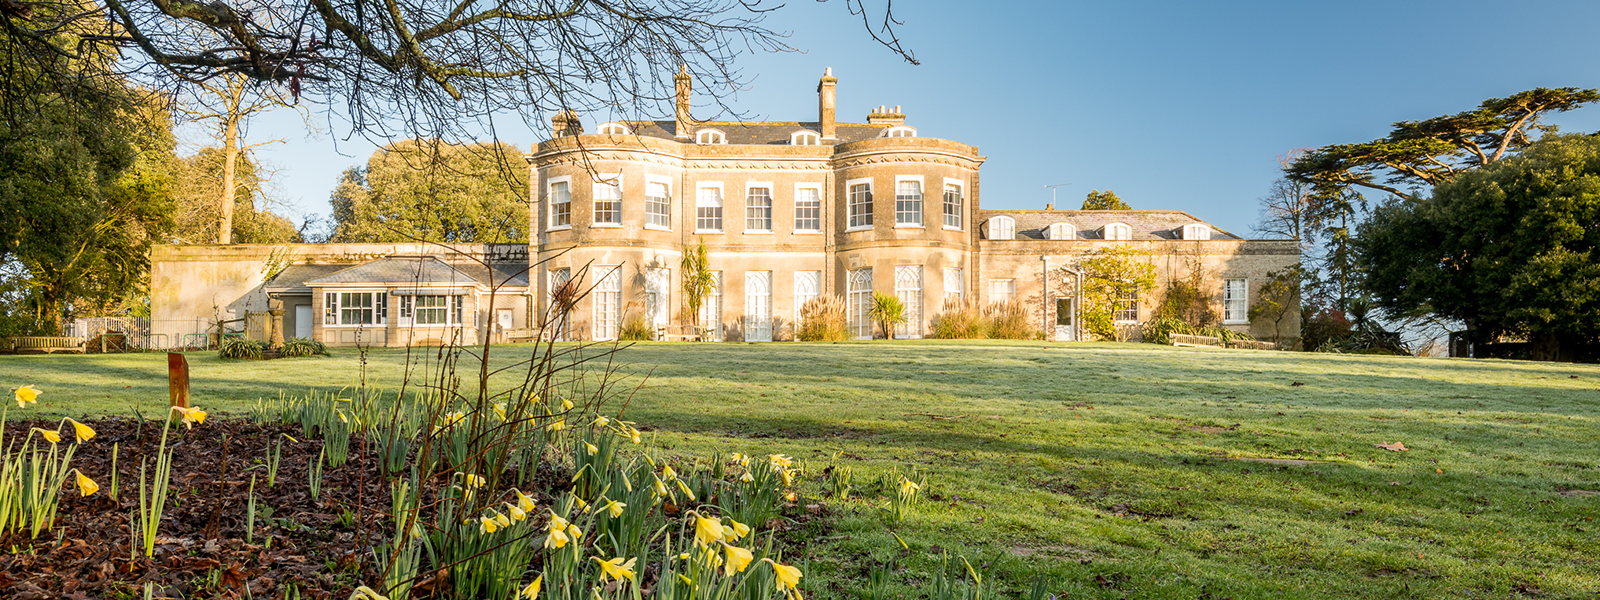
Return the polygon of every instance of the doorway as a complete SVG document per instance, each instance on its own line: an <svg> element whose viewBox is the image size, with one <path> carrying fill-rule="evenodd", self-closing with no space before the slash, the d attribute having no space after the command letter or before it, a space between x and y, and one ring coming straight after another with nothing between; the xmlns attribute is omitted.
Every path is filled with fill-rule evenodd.
<svg viewBox="0 0 1600 600"><path fill-rule="evenodd" d="M308 304L298 304L294 306L294 333L293 337L309 339L312 337L312 307Z"/></svg>
<svg viewBox="0 0 1600 600"><path fill-rule="evenodd" d="M1072 298L1056 298L1055 338L1058 341L1076 341L1076 336L1074 303Z"/></svg>

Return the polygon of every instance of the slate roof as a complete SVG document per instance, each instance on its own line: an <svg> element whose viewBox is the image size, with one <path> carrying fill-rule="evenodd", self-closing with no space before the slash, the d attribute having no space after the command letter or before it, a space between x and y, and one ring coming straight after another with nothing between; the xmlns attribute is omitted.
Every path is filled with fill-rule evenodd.
<svg viewBox="0 0 1600 600"><path fill-rule="evenodd" d="M816 122L702 122L694 125L693 132L713 129L723 132L729 145L789 145L793 133L803 129L820 134L820 124ZM834 145L866 140L875 138L891 125L879 124L836 123L836 141L823 140L821 145ZM636 135L673 140L679 140L675 137L676 121L620 121Z"/></svg>
<svg viewBox="0 0 1600 600"><path fill-rule="evenodd" d="M1132 240L1181 240L1181 228L1185 225L1198 223L1211 226L1211 240L1238 240L1242 238L1182 211L1138 210L1117 211L1103 210L979 210L980 223L986 223L992 217L1009 216L1015 219L1015 239L1047 239L1046 234L1050 225L1060 222L1070 223L1078 229L1076 239L1084 240L1103 239L1098 229L1115 221L1127 224L1132 228ZM984 238L988 239L987 226L983 226Z"/></svg>
<svg viewBox="0 0 1600 600"><path fill-rule="evenodd" d="M311 265L291 265L266 282L264 286L265 290L272 293L279 293L291 291L300 291L309 293L309 287L306 282L333 274L351 267L347 264L315 264Z"/></svg>
<svg viewBox="0 0 1600 600"><path fill-rule="evenodd" d="M482 266L474 263L451 265L436 257L393 256L355 266L341 265L342 269L305 282L306 286L324 286L332 284L373 284L416 285L423 284L490 285L489 272ZM526 266L519 263L495 263L493 281L508 287L527 287L528 279L525 273L516 274Z"/></svg>

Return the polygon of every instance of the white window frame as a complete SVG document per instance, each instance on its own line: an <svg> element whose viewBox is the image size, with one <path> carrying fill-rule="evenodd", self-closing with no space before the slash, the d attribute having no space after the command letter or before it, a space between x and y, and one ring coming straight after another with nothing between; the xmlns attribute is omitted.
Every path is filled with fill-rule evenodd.
<svg viewBox="0 0 1600 600"><path fill-rule="evenodd" d="M905 307L906 322L895 325L895 337L907 339L919 339L923 337L922 323L924 291L924 270L922 265L901 265L895 267L895 294Z"/></svg>
<svg viewBox="0 0 1600 600"><path fill-rule="evenodd" d="M1119 222L1112 222L1101 227L1101 231L1102 239L1109 240L1127 241L1132 239L1132 229L1129 225Z"/></svg>
<svg viewBox="0 0 1600 600"><path fill-rule="evenodd" d="M593 317L593 339L597 341L608 341L617 339L620 331L621 289L622 272L620 266L598 266L594 268L597 278L592 293L594 297L592 309Z"/></svg>
<svg viewBox="0 0 1600 600"><path fill-rule="evenodd" d="M709 335L708 340L719 342L723 340L722 310L723 304L723 298L722 271L711 271L712 286L711 290L700 307L699 322Z"/></svg>
<svg viewBox="0 0 1600 600"><path fill-rule="evenodd" d="M1224 280L1223 309L1223 323L1232 325L1249 324L1248 309L1249 284L1247 278L1229 278Z"/></svg>
<svg viewBox="0 0 1600 600"><path fill-rule="evenodd" d="M568 230L572 228L572 188L570 176L559 176L546 179L547 195L549 210L547 231ZM562 203L556 202L555 188L556 184L564 184L566 188L566 201ZM565 205L565 223L557 224L558 204Z"/></svg>
<svg viewBox="0 0 1600 600"><path fill-rule="evenodd" d="M797 325L803 324L801 318L804 305L809 301L820 296L822 288L821 271L813 270L794 272L794 295L793 300L794 315L793 322Z"/></svg>
<svg viewBox="0 0 1600 600"><path fill-rule="evenodd" d="M802 146L813 146L820 145L821 137L819 133L808 130L802 130L791 133L791 145Z"/></svg>
<svg viewBox="0 0 1600 600"><path fill-rule="evenodd" d="M962 267L945 267L943 270L943 278L944 298L946 301L950 300L963 301L965 296L964 273Z"/></svg>
<svg viewBox="0 0 1600 600"><path fill-rule="evenodd" d="M951 178L943 178L944 189L941 199L941 221L944 230L964 231L965 206L964 181ZM949 211L952 204L949 200L949 193L951 187L955 187L956 199L954 204L955 212ZM956 225L952 225L948 222L951 216L955 217Z"/></svg>
<svg viewBox="0 0 1600 600"><path fill-rule="evenodd" d="M547 269L547 291L545 301L545 310L547 314L554 309L555 299L554 295L558 288L571 280L571 268L567 267ZM568 341L570 337L569 327L571 316L570 312L565 315L553 315L555 322L549 324L554 328L555 341ZM536 317L530 315L529 321L536 319L542 321L546 315L540 315Z"/></svg>
<svg viewBox="0 0 1600 600"><path fill-rule="evenodd" d="M1047 230L1047 239L1054 240L1068 240L1076 238L1077 229L1075 225L1065 222L1058 222L1050 225Z"/></svg>
<svg viewBox="0 0 1600 600"><path fill-rule="evenodd" d="M673 199L672 190L672 181L670 177L655 175L646 175L645 196L646 217L645 222L645 229L667 231L671 231ZM665 187L666 193L664 205L665 214L652 212L654 205L664 203L653 203L650 194L652 184L658 184ZM651 218L659 214L665 217L666 225L652 223Z"/></svg>
<svg viewBox="0 0 1600 600"><path fill-rule="evenodd" d="M1187 240L1210 240L1212 228L1205 224L1196 223L1183 226L1181 231L1182 239Z"/></svg>
<svg viewBox="0 0 1600 600"><path fill-rule="evenodd" d="M597 128L597 133L603 135L632 135L631 131L627 126L617 122L608 122L600 124Z"/></svg>
<svg viewBox="0 0 1600 600"><path fill-rule="evenodd" d="M1011 240L1015 239L1015 220L1011 217L1002 215L988 218L988 239L993 240Z"/></svg>
<svg viewBox="0 0 1600 600"><path fill-rule="evenodd" d="M665 267L647 267L645 275L645 316L647 322L653 330L663 329L670 324L671 280L671 271Z"/></svg>
<svg viewBox="0 0 1600 600"><path fill-rule="evenodd" d="M795 234L821 234L824 217L822 183L796 183L794 187ZM801 228L800 205L803 190L815 191L816 197L816 228Z"/></svg>
<svg viewBox="0 0 1600 600"><path fill-rule="evenodd" d="M460 325L464 297L460 295L428 294L420 294L412 296L400 296L403 303L402 320L402 325L421 327L447 327ZM445 322L439 323L421 323L419 318L423 311L433 312L443 310ZM443 305L423 307L420 298L443 298Z"/></svg>
<svg viewBox="0 0 1600 600"><path fill-rule="evenodd" d="M845 186L847 205L847 232L867 230L874 228L874 178L860 178L845 181ZM859 185L866 185L866 199L864 203L855 203L854 188ZM858 216L857 207L865 205L865 211Z"/></svg>
<svg viewBox="0 0 1600 600"><path fill-rule="evenodd" d="M1138 323L1140 296L1138 289L1129 284L1129 290L1132 294L1123 294L1119 293L1117 297L1113 299L1113 323Z"/></svg>
<svg viewBox="0 0 1600 600"><path fill-rule="evenodd" d="M775 203L773 182L747 182L745 186L746 192L744 203L744 233L751 234L773 234L773 216ZM763 189L766 193L765 197L766 201L765 212L766 228L752 228L752 211L760 209L751 205L753 190Z"/></svg>
<svg viewBox="0 0 1600 600"><path fill-rule="evenodd" d="M702 129L696 133L696 143L704 145L723 145L727 144L727 139L725 133L719 130L713 129Z"/></svg>
<svg viewBox="0 0 1600 600"><path fill-rule="evenodd" d="M887 128L880 133L878 137L888 138L911 137L917 137L917 130L909 126L900 125Z"/></svg>
<svg viewBox="0 0 1600 600"><path fill-rule="evenodd" d="M872 267L849 270L847 276L848 280L847 287L848 292L847 317L853 339L872 339L875 324L871 317L874 292Z"/></svg>
<svg viewBox="0 0 1600 600"><path fill-rule="evenodd" d="M592 185L591 208L591 226L598 228L622 228L624 187L621 173L598 173ZM615 205L616 221L599 221L600 212L598 205L601 201L601 191L605 188L614 188L616 192Z"/></svg>
<svg viewBox="0 0 1600 600"><path fill-rule="evenodd" d="M772 307L774 278L773 271L745 271L745 301L744 308L745 342L770 342L773 338L773 312Z"/></svg>
<svg viewBox="0 0 1600 600"><path fill-rule="evenodd" d="M920 175L896 175L895 180L895 228L914 228L919 229L924 228L925 206L925 188L923 184L924 178ZM917 189L915 200L901 200L902 196L900 192L901 184L906 182L915 182ZM915 210L901 211L901 202L915 203ZM916 221L901 221L902 213L915 216Z"/></svg>
<svg viewBox="0 0 1600 600"><path fill-rule="evenodd" d="M1016 302L1016 279L989 279L989 300L990 304L1004 302L1012 303Z"/></svg>
<svg viewBox="0 0 1600 600"><path fill-rule="evenodd" d="M696 184L695 208L695 234L719 234L723 233L726 202L723 183L719 182L701 182ZM715 220L718 227L714 229L702 227L702 218L699 211L703 208L717 208ZM716 190L716 205L712 206L707 202L703 195L705 191L712 189Z"/></svg>
<svg viewBox="0 0 1600 600"><path fill-rule="evenodd" d="M324 327L354 328L382 326L386 325L389 302L387 289L362 289L346 290L324 290ZM371 311L373 320L363 323L345 323L345 311ZM358 294L368 294L369 305L362 307L344 304L346 296L353 296Z"/></svg>

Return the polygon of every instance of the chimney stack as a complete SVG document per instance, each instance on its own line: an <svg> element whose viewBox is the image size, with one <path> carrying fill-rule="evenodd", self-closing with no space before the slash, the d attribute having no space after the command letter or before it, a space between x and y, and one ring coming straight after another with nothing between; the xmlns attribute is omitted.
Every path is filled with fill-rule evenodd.
<svg viewBox="0 0 1600 600"><path fill-rule="evenodd" d="M837 78L832 75L831 67L827 67L818 87L819 101L819 125L822 140L836 140L835 114L836 104L835 89Z"/></svg>
<svg viewBox="0 0 1600 600"><path fill-rule="evenodd" d="M583 134L583 126L576 112L570 109L566 109L558 112L551 118L553 137L567 137Z"/></svg>
<svg viewBox="0 0 1600 600"><path fill-rule="evenodd" d="M892 126L904 125L905 121L905 116L901 111L901 107L897 105L892 111L888 110L884 105L880 105L876 110L868 115L868 124L882 124Z"/></svg>
<svg viewBox="0 0 1600 600"><path fill-rule="evenodd" d="M691 78L687 71L687 64L680 65L680 72L675 75L676 91L676 111L675 138L685 139L690 137L690 124L692 120L690 108Z"/></svg>

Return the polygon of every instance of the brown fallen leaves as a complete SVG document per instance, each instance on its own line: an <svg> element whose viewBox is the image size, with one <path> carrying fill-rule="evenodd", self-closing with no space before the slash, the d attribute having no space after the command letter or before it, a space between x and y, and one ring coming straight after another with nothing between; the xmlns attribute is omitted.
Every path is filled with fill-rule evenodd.
<svg viewBox="0 0 1600 600"><path fill-rule="evenodd" d="M1391 444L1380 444L1374 445L1378 448L1396 452L1407 451L1410 449L1405 447L1402 442L1398 441Z"/></svg>

